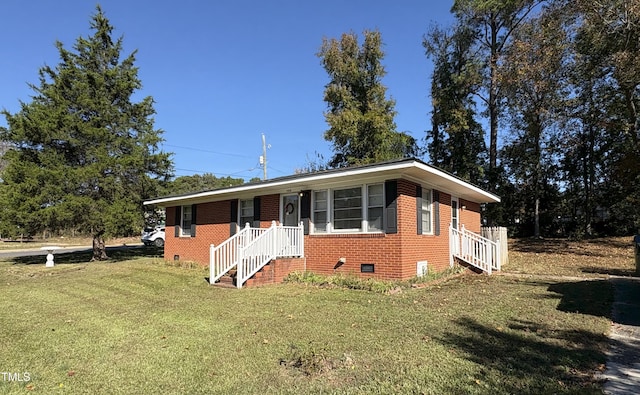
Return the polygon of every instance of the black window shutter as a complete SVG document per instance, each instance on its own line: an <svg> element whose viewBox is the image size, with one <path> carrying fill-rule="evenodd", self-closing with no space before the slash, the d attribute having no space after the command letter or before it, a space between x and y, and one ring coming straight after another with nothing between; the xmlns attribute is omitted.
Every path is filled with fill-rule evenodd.
<svg viewBox="0 0 640 395"><path fill-rule="evenodd" d="M197 206L198 205L194 204L191 207L192 223L191 221L190 236L195 238L196 234L197 216Z"/></svg>
<svg viewBox="0 0 640 395"><path fill-rule="evenodd" d="M435 190L433 192L433 208L434 214L433 212L434 218L434 232L436 236L440 236L440 219L439 200L440 192Z"/></svg>
<svg viewBox="0 0 640 395"><path fill-rule="evenodd" d="M261 227L260 226L261 216L260 209L261 211L261 199L259 196L255 196L253 200L253 226L257 228Z"/></svg>
<svg viewBox="0 0 640 395"><path fill-rule="evenodd" d="M182 207L180 206L176 206L175 208L174 206L175 212L175 217L174 215L175 223L175 227L174 225L175 231L175 237L180 237L181 215L182 217Z"/></svg>
<svg viewBox="0 0 640 395"><path fill-rule="evenodd" d="M423 205L422 189L421 185L417 185L416 188L416 201L417 223L417 234L420 235L423 233L422 222L422 203Z"/></svg>
<svg viewBox="0 0 640 395"><path fill-rule="evenodd" d="M311 190L306 190L302 192L301 197L300 208L301 220L303 224L303 233L308 236L309 232L311 212Z"/></svg>
<svg viewBox="0 0 640 395"><path fill-rule="evenodd" d="M385 233L390 234L394 234L398 232L397 221L397 180L389 180L385 182L384 186L385 192L385 214L383 218L384 227Z"/></svg>
<svg viewBox="0 0 640 395"><path fill-rule="evenodd" d="M230 235L232 236L237 232L238 212L238 200L232 200L231 202L230 217Z"/></svg>

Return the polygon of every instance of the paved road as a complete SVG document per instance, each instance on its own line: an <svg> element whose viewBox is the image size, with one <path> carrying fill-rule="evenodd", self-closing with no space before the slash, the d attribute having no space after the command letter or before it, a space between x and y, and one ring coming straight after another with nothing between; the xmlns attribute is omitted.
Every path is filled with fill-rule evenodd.
<svg viewBox="0 0 640 395"><path fill-rule="evenodd" d="M640 278L618 277L612 277L611 281L614 286L615 296L612 315L613 319L612 330L610 336L610 347L606 369L601 378L605 379L604 390L605 394L618 395L634 395L640 393Z"/></svg>
<svg viewBox="0 0 640 395"><path fill-rule="evenodd" d="M25 249L0 251L0 259L21 257L32 256L43 256L47 255L47 251L39 248L27 248ZM61 249L55 251L54 255L64 253L81 252L93 250L91 246L78 246L76 247L64 247ZM109 246L107 247L107 251L116 249L120 249L139 248L143 247L143 244L138 244L131 245Z"/></svg>

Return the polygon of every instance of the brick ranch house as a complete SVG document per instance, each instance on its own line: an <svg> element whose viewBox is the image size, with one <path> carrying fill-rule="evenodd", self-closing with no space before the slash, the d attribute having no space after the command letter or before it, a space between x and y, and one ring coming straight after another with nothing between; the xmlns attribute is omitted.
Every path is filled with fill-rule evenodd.
<svg viewBox="0 0 640 395"><path fill-rule="evenodd" d="M424 274L426 270L441 271L451 266L456 258L481 268L498 268L479 235L481 204L499 202L498 197L417 159L410 158L368 165L343 168L277 178L265 181L183 195L158 198L144 203L166 208L166 236L164 254L165 260L189 260L210 266L212 284L230 271L236 271L235 286L278 282L291 271L309 271L320 274L347 273L359 276L401 280Z"/></svg>

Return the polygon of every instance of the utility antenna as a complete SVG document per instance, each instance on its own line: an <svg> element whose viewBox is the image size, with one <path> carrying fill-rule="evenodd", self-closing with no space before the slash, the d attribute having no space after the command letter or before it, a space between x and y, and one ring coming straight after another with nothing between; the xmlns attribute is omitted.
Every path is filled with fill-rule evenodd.
<svg viewBox="0 0 640 395"><path fill-rule="evenodd" d="M267 148L271 148L271 144L267 145L266 143L266 139L264 133L262 133L262 150L263 154L260 158L260 165L262 166L263 170L263 180L267 180Z"/></svg>

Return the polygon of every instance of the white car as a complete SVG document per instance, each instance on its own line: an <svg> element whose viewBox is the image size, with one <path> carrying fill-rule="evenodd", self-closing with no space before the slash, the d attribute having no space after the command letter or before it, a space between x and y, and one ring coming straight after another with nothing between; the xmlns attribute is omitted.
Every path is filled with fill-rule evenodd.
<svg viewBox="0 0 640 395"><path fill-rule="evenodd" d="M151 227L145 227L142 232L141 241L147 246L155 245L156 247L160 248L164 246L165 236L165 225L159 225L153 228Z"/></svg>

